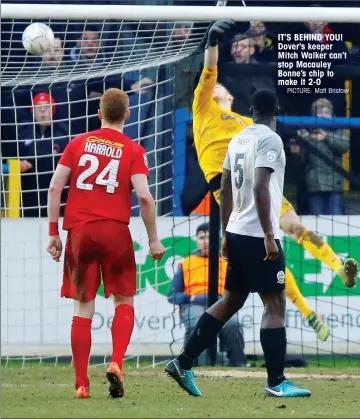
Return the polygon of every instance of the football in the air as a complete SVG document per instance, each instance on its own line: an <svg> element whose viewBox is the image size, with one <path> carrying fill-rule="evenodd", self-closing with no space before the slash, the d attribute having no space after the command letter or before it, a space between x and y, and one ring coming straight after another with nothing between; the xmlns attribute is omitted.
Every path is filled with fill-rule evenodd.
<svg viewBox="0 0 360 419"><path fill-rule="evenodd" d="M51 28L46 25L42 23L33 23L28 26L23 33L22 37L22 41L23 45L27 52L31 54L40 55L50 49L54 41L54 34Z"/></svg>

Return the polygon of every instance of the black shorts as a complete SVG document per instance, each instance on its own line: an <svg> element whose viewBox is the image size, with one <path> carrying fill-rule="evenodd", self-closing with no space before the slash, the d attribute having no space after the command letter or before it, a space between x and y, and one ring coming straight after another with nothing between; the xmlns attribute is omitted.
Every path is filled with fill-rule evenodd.
<svg viewBox="0 0 360 419"><path fill-rule="evenodd" d="M280 240L276 240L280 252L278 260L268 261L264 261L266 254L264 242L264 238L253 237L226 232L228 260L228 264L225 289L232 292L245 295L256 292L261 294L272 293L281 293L285 288L285 260Z"/></svg>

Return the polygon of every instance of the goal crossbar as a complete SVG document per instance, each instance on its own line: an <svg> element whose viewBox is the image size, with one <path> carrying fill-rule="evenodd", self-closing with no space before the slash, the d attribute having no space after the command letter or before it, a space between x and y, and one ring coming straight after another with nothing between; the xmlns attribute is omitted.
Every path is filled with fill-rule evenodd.
<svg viewBox="0 0 360 419"><path fill-rule="evenodd" d="M278 22L284 21L288 22L323 21L331 22L338 21L341 15L341 22L355 23L360 21L359 8L344 8L334 7L322 8L296 7L245 7L187 6L160 6L140 5L136 6L124 5L97 5L23 4L11 4L2 4L1 14L3 19L67 19L74 20L78 19L99 20L137 20L178 21L182 20L211 21L231 18L236 21L255 21Z"/></svg>

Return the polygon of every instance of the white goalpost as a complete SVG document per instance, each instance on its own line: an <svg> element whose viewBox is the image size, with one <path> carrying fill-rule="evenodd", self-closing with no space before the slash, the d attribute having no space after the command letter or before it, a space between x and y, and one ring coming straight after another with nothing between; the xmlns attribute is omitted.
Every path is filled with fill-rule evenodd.
<svg viewBox="0 0 360 419"><path fill-rule="evenodd" d="M136 319L134 332L127 355L140 365L142 357L150 358L151 365L181 348L185 331L179 320L179 313L167 300L167 291L179 262L194 249L196 228L204 218L174 216L174 159L178 158L174 145L182 128L178 125L177 100L186 91L190 96L202 61L194 56L204 52L199 47L211 21L230 18L236 21L295 22L322 21L360 22L360 13L358 8L258 7L244 7L240 6L215 7L205 6L145 6L26 4L5 4L1 5L2 31L1 81L2 87L2 124L1 201L2 205L1 236L1 353L4 360L56 360L70 356L70 329L73 301L60 298L62 265L54 263L47 255L46 187L66 143L75 136L98 127L97 110L100 94L109 87L120 87L129 93L131 115L124 132L145 148L151 169L150 188L157 203L159 234L167 249L164 260L156 265L149 259L147 240L135 200L133 200L133 217L130 225L135 247L138 274L138 287L135 302ZM100 289L92 329L92 355L102 357L104 363L111 352L111 324L113 312L112 302L105 300ZM32 22L42 22L51 27L57 40L51 53L39 58L25 54L21 41L22 31ZM296 334L291 351L305 353L360 352L359 345L348 336L340 335L319 347L313 332L301 327L301 349ZM51 118L47 125L37 120L33 106L39 94L48 94L54 101ZM260 303L252 298L244 315L259 326L261 314ZM257 329L253 328L249 333L247 353L261 353ZM177 64L189 60L189 80L177 83ZM360 235L360 228L348 221L348 235ZM330 219L321 223L322 231L335 230ZM29 161L31 168L25 169L19 161ZM220 1L217 6L226 6L227 1ZM350 305L352 312L357 312L357 308Z"/></svg>
<svg viewBox="0 0 360 419"><path fill-rule="evenodd" d="M88 19L141 20L167 20L171 21L188 20L205 21L210 21L231 18L236 21L255 21L280 22L331 21L337 21L341 15L341 22L358 22L357 14L358 8L341 8L337 7L323 8L293 7L249 7L243 8L235 6L230 6L225 8L209 6L160 6L145 5L141 6L119 5L61 5L49 4L45 5L15 4L3 4L2 9L2 18L8 18L27 19L31 18L42 19ZM224 6L227 2L219 2L219 6Z"/></svg>

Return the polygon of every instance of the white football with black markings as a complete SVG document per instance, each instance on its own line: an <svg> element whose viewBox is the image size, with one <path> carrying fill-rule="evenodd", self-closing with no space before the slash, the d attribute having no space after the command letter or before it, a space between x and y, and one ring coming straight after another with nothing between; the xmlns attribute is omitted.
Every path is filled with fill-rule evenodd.
<svg viewBox="0 0 360 419"><path fill-rule="evenodd" d="M36 55L40 55L44 53L49 50L52 46L55 38L52 29L48 26L42 23L32 23L27 27L23 33L22 38L22 43L24 47L28 53Z"/></svg>

